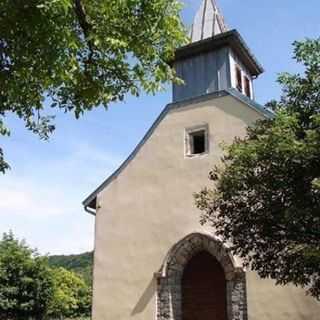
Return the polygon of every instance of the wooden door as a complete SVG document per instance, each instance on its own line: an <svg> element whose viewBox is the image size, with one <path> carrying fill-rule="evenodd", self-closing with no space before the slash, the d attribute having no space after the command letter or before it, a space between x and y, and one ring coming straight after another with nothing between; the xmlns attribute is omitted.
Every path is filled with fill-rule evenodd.
<svg viewBox="0 0 320 320"><path fill-rule="evenodd" d="M204 251L194 256L185 267L182 279L182 320L227 320L226 284L225 274L219 262L210 254Z"/></svg>

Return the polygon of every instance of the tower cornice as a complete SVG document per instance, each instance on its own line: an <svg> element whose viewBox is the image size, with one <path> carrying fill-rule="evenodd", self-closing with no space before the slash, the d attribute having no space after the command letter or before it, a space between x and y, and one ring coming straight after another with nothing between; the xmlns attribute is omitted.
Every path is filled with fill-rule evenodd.
<svg viewBox="0 0 320 320"><path fill-rule="evenodd" d="M250 72L252 76L256 77L265 71L247 45L245 41L237 30L233 28L233 30L228 31L206 39L191 43L183 47L177 49L175 53L175 60L171 63L181 60L189 58L207 52L217 49L221 47L231 47L234 51L241 59L246 65Z"/></svg>

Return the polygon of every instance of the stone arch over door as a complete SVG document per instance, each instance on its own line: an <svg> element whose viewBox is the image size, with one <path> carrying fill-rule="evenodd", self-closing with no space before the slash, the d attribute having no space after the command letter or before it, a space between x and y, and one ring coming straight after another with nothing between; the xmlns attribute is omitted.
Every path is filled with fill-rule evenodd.
<svg viewBox="0 0 320 320"><path fill-rule="evenodd" d="M157 320L182 320L182 292L181 283L184 270L189 261L197 254L204 251L212 255L220 264L224 272L226 284L227 320L247 320L247 311L246 280L243 268L237 267L233 257L229 254L229 250L224 246L222 242L210 235L199 233L194 233L187 236L172 247L167 255L159 273L157 273L158 280L157 293Z"/></svg>

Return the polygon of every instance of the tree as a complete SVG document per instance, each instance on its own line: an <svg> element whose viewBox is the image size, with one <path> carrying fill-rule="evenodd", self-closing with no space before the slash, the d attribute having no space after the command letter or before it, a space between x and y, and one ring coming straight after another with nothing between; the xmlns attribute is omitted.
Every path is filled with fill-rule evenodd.
<svg viewBox="0 0 320 320"><path fill-rule="evenodd" d="M12 233L4 234L0 244L0 319L7 320L23 320L31 318L34 319L44 319L50 301L53 295L53 279L45 258L39 256L36 251L30 249L24 241L19 241L15 239Z"/></svg>
<svg viewBox="0 0 320 320"><path fill-rule="evenodd" d="M49 267L56 268L61 267L70 271L72 271L81 276L85 282L89 287L92 287L92 283L93 251L75 255L57 255L48 257Z"/></svg>
<svg viewBox="0 0 320 320"><path fill-rule="evenodd" d="M70 319L80 317L89 317L91 310L91 289L87 285L81 276L79 276L73 272L67 270L63 268L53 269L54 287L54 294L49 307L48 312L49 317L58 318L68 318Z"/></svg>
<svg viewBox="0 0 320 320"><path fill-rule="evenodd" d="M283 87L283 93L280 101L273 101L267 105L275 110L275 118L260 121L248 129L246 138L241 139L237 138L231 146L227 147L221 166L215 167L209 176L215 185L211 188L206 188L196 195L197 206L202 210L201 222L211 224L217 234L225 241L231 243L231 251L243 258L245 262L262 277L269 277L276 280L278 284L293 283L304 288L316 298L320 299L320 128L320 40L307 40L295 43L295 59L304 65L305 73L292 75L286 73L281 75L278 80Z"/></svg>
<svg viewBox="0 0 320 320"><path fill-rule="evenodd" d="M138 96L140 88L152 93L160 89L166 81L178 81L169 63L173 56L175 48L186 42L186 36L179 15L181 6L178 0L21 0L3 0L1 4L0 17L0 135L9 135L9 130L5 127L4 118L9 113L13 113L24 121L28 129L39 135L42 139L46 139L54 129L53 118L49 112L50 108L57 108L66 112L73 112L77 118L86 111L101 105L107 107L112 102L123 100L127 92ZM9 165L4 161L3 152L0 148L0 171L4 172Z"/></svg>
<svg viewBox="0 0 320 320"><path fill-rule="evenodd" d="M8 234L4 234L0 244L0 320L21 320L30 319L40 320L50 318L68 318L89 317L91 310L91 287L85 283L84 279L75 273L62 268L50 268L47 257L41 257L36 251L29 248L25 242L17 240L11 232Z"/></svg>

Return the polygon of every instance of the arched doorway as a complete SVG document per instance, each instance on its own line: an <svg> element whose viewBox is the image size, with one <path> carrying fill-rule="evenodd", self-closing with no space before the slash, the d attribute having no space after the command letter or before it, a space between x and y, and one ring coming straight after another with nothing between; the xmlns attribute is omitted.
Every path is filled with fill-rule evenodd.
<svg viewBox="0 0 320 320"><path fill-rule="evenodd" d="M182 278L182 320L227 320L226 282L224 271L220 263L211 254L206 251L201 251L190 260L185 267Z"/></svg>
<svg viewBox="0 0 320 320"><path fill-rule="evenodd" d="M246 275L242 267L238 265L221 241L210 235L199 233L191 233L172 246L167 255L159 271L155 275L157 278L157 320L184 320L182 303L183 297L183 277L187 279L187 270L199 270L194 274L201 274L207 272L201 267L210 266L208 272L212 277L211 270L216 278L218 274L222 275L219 279L225 279L224 284L225 293L217 296L225 299L218 305L226 305L223 310L220 317L210 317L210 320L247 320ZM193 263L198 265L198 267L192 268ZM205 253L201 258L200 253ZM191 319L196 320L200 318L199 317ZM206 319L200 316L201 320ZM206 263L200 263L201 260ZM210 304L212 300L210 297Z"/></svg>

